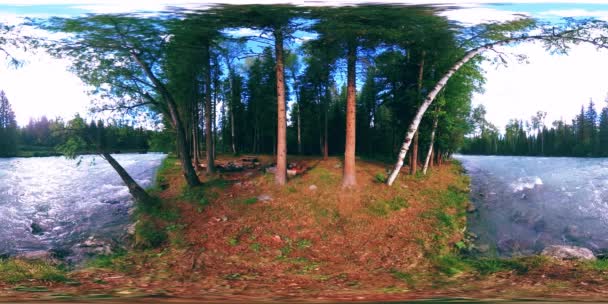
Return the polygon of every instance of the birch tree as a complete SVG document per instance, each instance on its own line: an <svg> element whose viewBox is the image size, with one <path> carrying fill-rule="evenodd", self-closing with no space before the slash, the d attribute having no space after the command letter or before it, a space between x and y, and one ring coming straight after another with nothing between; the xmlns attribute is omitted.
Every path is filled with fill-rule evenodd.
<svg viewBox="0 0 608 304"><path fill-rule="evenodd" d="M509 22L483 25L473 31L472 38L465 42L470 46L469 50L450 67L425 97L424 101L418 110L406 133L393 169L386 183L391 186L399 174L413 138L426 111L451 78L461 67L474 58L489 50L495 50L499 47L525 42L538 41L543 42L547 50L553 53L566 54L571 44L589 43L599 48L608 48L608 38L605 34L606 26L604 22L593 20L578 21L568 20L559 26L540 24L531 19L521 19Z"/></svg>

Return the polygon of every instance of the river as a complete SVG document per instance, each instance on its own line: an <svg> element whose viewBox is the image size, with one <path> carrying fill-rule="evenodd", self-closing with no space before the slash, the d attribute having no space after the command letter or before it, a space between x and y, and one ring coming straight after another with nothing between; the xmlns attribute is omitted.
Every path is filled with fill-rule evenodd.
<svg viewBox="0 0 608 304"><path fill-rule="evenodd" d="M74 254L74 247L91 238L117 241L124 236L130 221L129 214L132 204L128 190L114 170L100 156L84 156L80 161L57 157L0 159L0 256L20 254L27 252L38 252L51 251L68 257ZM165 154L120 154L115 156L118 162L144 187L152 185L157 170Z"/></svg>
<svg viewBox="0 0 608 304"><path fill-rule="evenodd" d="M468 216L469 230L478 236L477 245L482 253L495 254L506 256L536 254L548 245L574 245L586 247L597 253L604 253L608 248L608 158L567 158L492 156L471 156L457 155L471 179L471 201L478 210Z"/></svg>

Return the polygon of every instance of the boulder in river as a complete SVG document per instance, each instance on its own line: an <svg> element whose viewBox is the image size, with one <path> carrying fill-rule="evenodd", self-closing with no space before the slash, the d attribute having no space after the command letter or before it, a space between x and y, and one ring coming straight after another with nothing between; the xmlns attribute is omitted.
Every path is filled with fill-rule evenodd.
<svg viewBox="0 0 608 304"><path fill-rule="evenodd" d="M561 245L552 245L543 249L541 255L555 258L560 259L565 259L572 260L570 259L591 260L596 260L595 256L591 250L587 248L575 246Z"/></svg>
<svg viewBox="0 0 608 304"><path fill-rule="evenodd" d="M568 225L564 230L564 234L565 238L571 241L576 242L581 242L585 240L586 239L590 238L590 234L580 230L577 225Z"/></svg>
<svg viewBox="0 0 608 304"><path fill-rule="evenodd" d="M77 262L82 260L88 257L99 255L111 255L114 251L115 245L112 241L100 239L92 236L80 244L73 245L71 249L72 255L67 259L72 262Z"/></svg>
<svg viewBox="0 0 608 304"><path fill-rule="evenodd" d="M466 206L466 211L469 213L473 213L477 211L477 209L475 205L471 202L468 202Z"/></svg>
<svg viewBox="0 0 608 304"><path fill-rule="evenodd" d="M36 250L38 251L33 251L20 253L15 256L15 258L24 260L35 261L41 261L52 264L57 264L59 263L55 256L54 257L53 252L45 250Z"/></svg>
<svg viewBox="0 0 608 304"><path fill-rule="evenodd" d="M498 241L496 245L499 252L504 255L513 256L531 254L534 252L534 244L528 240L522 239L518 239L506 238Z"/></svg>
<svg viewBox="0 0 608 304"><path fill-rule="evenodd" d="M44 230L40 224L36 222L32 222L31 226L30 224L31 231L33 235L40 235L44 234Z"/></svg>

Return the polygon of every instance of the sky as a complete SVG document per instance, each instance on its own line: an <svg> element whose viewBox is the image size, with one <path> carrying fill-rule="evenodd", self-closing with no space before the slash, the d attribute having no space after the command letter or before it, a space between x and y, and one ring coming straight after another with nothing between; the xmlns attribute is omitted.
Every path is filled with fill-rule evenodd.
<svg viewBox="0 0 608 304"><path fill-rule="evenodd" d="M502 130L510 118L528 119L539 110L548 112L547 123L560 119L570 121L580 110L581 105L593 99L598 109L605 104L604 100L608 94L608 82L604 76L608 70L608 55L606 51L598 51L591 47L583 45L574 47L568 56L549 55L538 45L529 43L503 48L504 53L527 54L529 63L519 63L515 60L510 60L507 66L495 66L487 62L483 64L486 78L484 92L474 94L473 105L483 104L487 110L487 119ZM69 61L52 58L44 53L18 52L19 57L26 62L21 68L13 68L0 62L0 89L4 90L12 105L19 125L26 125L30 118L45 115L50 118L59 117L69 119L76 113L86 114L92 98L86 94L86 87L77 77L68 71ZM508 2L487 0L479 2L471 1L455 1L460 8L447 11L442 14L449 18L469 25L493 21L507 21L524 15L551 21L564 17L594 17L608 21L608 2L590 0L576 3L566 1L534 2L513 0ZM159 11L167 6L198 7L207 5L204 1L163 0L129 1L123 0L0 0L0 22L15 23L25 17L75 16L91 13L118 13L140 11ZM425 4L449 4L449 1L412 1L385 1L392 3ZM302 5L336 3L319 1L291 1L290 3ZM246 0L233 1L216 0L212 3L254 3ZM257 1L263 4L277 3L282 1ZM356 4L358 1L340 1L346 4Z"/></svg>

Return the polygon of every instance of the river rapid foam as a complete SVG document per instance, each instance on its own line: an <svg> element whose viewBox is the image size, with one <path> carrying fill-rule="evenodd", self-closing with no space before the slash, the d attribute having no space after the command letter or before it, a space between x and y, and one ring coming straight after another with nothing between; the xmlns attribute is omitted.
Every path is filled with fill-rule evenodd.
<svg viewBox="0 0 608 304"><path fill-rule="evenodd" d="M76 245L95 238L110 240L117 240L124 236L130 221L129 213L132 206L132 201L127 188L107 162L98 156L84 156L80 162L59 157L0 159L0 237L0 256L55 250L69 256ZM144 187L151 186L158 167L166 155L151 153L149 154L121 154L115 155L116 160Z"/></svg>
<svg viewBox="0 0 608 304"><path fill-rule="evenodd" d="M491 156L471 156L457 155L456 159L460 160L471 179L471 200L477 211L469 216L469 230L478 236L477 243L491 249L487 252L505 256L535 254L550 245L573 245L586 247L597 253L606 253L608 249L608 158L566 158Z"/></svg>

